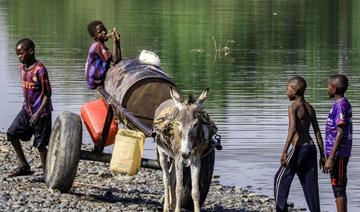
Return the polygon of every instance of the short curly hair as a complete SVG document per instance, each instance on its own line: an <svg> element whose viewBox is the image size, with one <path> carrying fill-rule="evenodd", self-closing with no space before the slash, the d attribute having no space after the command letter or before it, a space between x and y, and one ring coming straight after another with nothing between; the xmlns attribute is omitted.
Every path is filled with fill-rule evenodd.
<svg viewBox="0 0 360 212"><path fill-rule="evenodd" d="M343 95L346 91L348 87L349 81L348 83L348 79L345 75L341 74L334 74L329 77L329 82L335 86L336 88L336 94L340 94Z"/></svg>
<svg viewBox="0 0 360 212"><path fill-rule="evenodd" d="M33 41L31 39L27 38L24 38L20 40L16 43L15 49L16 48L20 45L22 45L23 48L27 50L31 49L35 50L35 45Z"/></svg>
<svg viewBox="0 0 360 212"><path fill-rule="evenodd" d="M96 30L96 26L99 26L97 25L102 24L103 26L103 22L98 20L93 20L95 21L91 21L88 25L87 30L88 28L88 32L91 37L94 37L95 35Z"/></svg>
<svg viewBox="0 0 360 212"><path fill-rule="evenodd" d="M289 79L288 78L288 83L291 84L295 84L295 85L297 89L297 94L301 96L303 96L305 92L307 85L306 81L303 77L299 76L294 76Z"/></svg>

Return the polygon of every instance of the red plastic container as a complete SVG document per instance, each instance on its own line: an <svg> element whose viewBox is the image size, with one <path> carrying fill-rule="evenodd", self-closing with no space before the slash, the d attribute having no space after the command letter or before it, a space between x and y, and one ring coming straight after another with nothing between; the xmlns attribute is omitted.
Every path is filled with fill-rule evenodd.
<svg viewBox="0 0 360 212"><path fill-rule="evenodd" d="M99 142L105 121L108 109L108 106L103 99L97 99L99 100L92 101L87 103L82 106L81 106L80 110L82 119L94 143L96 144ZM116 134L118 130L118 128L117 124L113 118L110 128L107 140L106 139L105 146L106 146L114 144Z"/></svg>

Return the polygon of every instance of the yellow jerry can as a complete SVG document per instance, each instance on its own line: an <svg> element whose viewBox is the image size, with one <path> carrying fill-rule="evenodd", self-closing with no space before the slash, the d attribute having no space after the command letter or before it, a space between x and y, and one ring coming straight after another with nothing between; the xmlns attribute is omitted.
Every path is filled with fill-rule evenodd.
<svg viewBox="0 0 360 212"><path fill-rule="evenodd" d="M133 130L125 129L119 129L116 135L115 140L115 144L113 150L112 157L110 163L110 171L117 172L123 174L134 175L138 172L140 167L143 150L144 143L145 139L145 135L142 132Z"/></svg>

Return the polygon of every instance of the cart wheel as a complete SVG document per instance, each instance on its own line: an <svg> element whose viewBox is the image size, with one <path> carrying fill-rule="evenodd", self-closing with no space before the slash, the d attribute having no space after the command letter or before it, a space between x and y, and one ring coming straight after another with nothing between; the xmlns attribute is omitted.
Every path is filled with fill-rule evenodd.
<svg viewBox="0 0 360 212"><path fill-rule="evenodd" d="M201 166L199 183L200 185L200 205L203 205L207 196L210 186L212 178L213 171L214 169L215 155L215 151L213 149L207 156L201 159ZM181 207L185 209L192 210L193 208L193 202L191 194L191 190L192 186L191 183L191 179L190 168L188 167L184 169L183 181L184 187L184 191L181 198L182 200Z"/></svg>
<svg viewBox="0 0 360 212"><path fill-rule="evenodd" d="M45 172L45 182L48 188L56 189L63 193L68 192L72 186L77 171L77 167L79 162L82 138L82 125L81 118L77 114L69 112L64 112L59 115L55 121L51 134L49 148L47 156L47 160Z"/></svg>

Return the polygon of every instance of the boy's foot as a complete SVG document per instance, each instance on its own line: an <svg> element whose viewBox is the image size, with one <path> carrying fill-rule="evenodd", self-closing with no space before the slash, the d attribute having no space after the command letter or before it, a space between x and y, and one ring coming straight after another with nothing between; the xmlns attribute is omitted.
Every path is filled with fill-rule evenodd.
<svg viewBox="0 0 360 212"><path fill-rule="evenodd" d="M32 175L34 172L35 171L31 171L30 168L31 167L18 167L14 169L8 176L9 177L24 176L28 175Z"/></svg>

